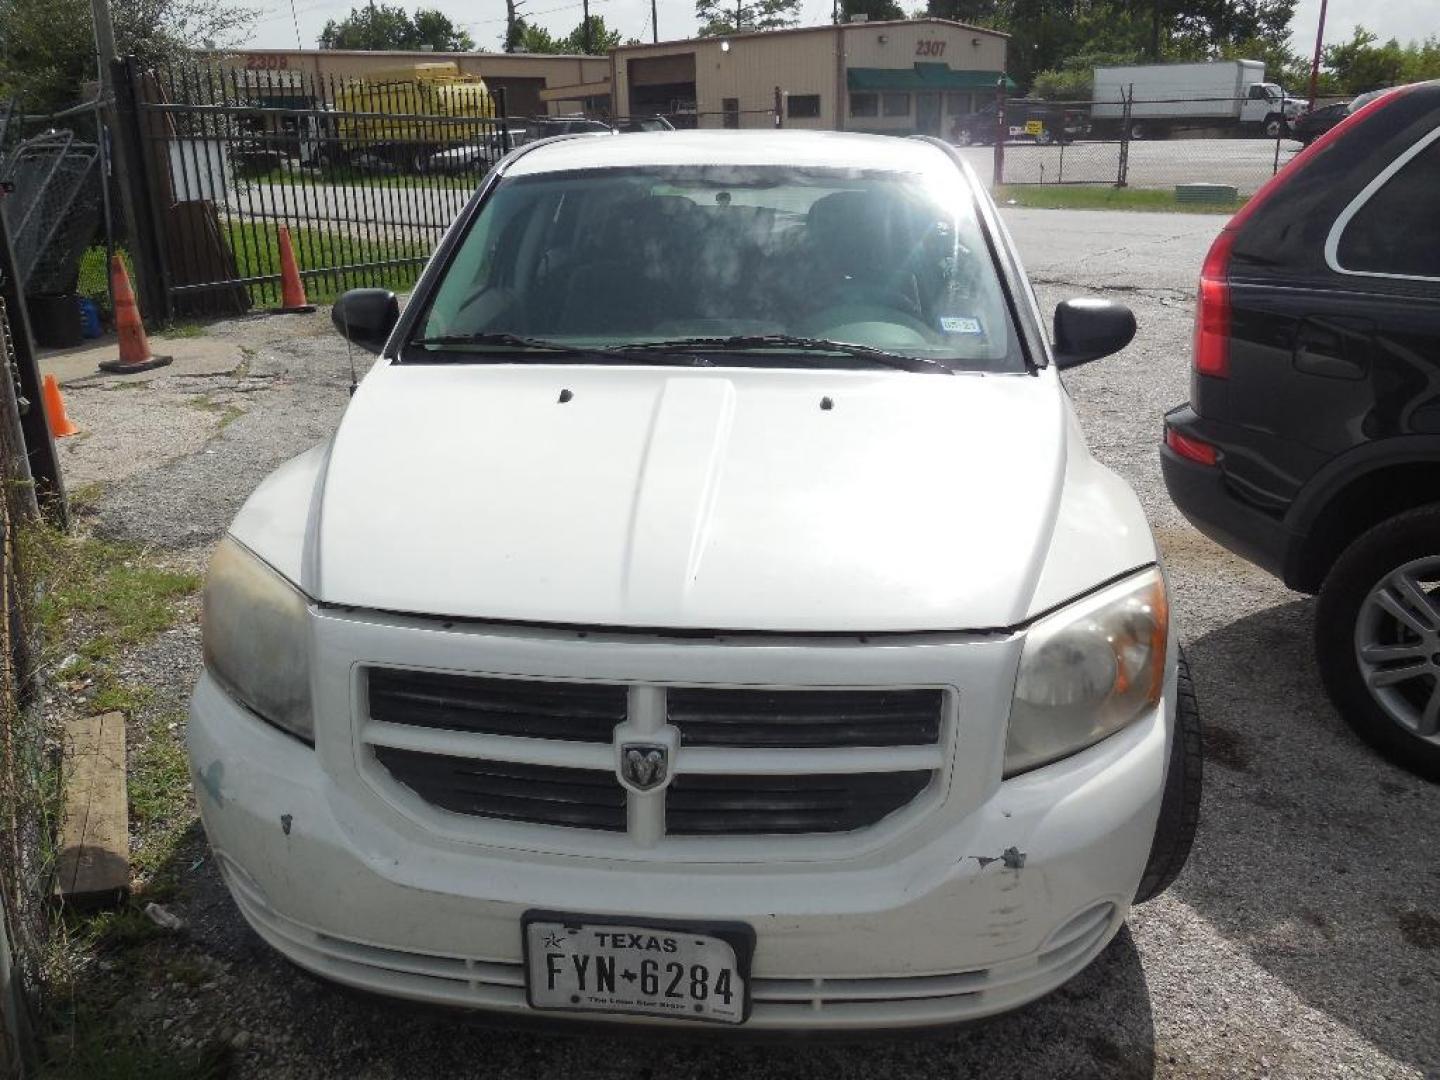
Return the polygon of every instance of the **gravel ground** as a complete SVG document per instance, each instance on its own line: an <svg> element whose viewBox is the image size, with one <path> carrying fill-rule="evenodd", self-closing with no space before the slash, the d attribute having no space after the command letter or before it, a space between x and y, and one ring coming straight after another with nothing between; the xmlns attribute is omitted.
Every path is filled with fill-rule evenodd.
<svg viewBox="0 0 1440 1080"><path fill-rule="evenodd" d="M961 1033L817 1047L637 1042L488 1030L469 1019L357 998L287 967L246 928L213 871L197 826L179 856L190 888L174 908L186 924L168 947L192 961L187 981L158 972L133 990L128 1007L142 1029L179 1047L219 1037L231 1043L238 1077L589 1076L631 1079L725 1077L1440 1076L1440 858L1440 800L1435 789L1380 761L1352 737L1323 697L1310 649L1312 604L1202 538L1168 504L1155 452L1162 411L1185 397L1192 278L1219 218L1007 210L1046 307L1066 295L1107 290L1135 307L1141 331L1130 349L1067 377L1094 452L1137 488L1167 556L1177 612L1207 724L1207 783L1201 832L1188 868L1168 894L1136 911L1114 945L1068 987L1021 1013ZM104 418L115 479L97 500L100 530L162 549L159 558L198 563L250 490L274 465L329 434L346 400L346 352L320 316L239 320L214 327L214 336L243 345L245 364L202 388L213 408L190 409L184 378L155 380L150 394L74 388L66 396L78 417ZM170 703L181 703L199 668L198 629L189 623L152 641L125 664ZM85 475L105 475L99 440L67 455ZM146 437L195 420L210 426L183 439Z"/></svg>

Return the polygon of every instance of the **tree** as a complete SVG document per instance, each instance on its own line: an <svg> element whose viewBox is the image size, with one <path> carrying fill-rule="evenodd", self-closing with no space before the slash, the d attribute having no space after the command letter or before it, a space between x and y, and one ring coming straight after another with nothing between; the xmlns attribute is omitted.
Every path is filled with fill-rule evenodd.
<svg viewBox="0 0 1440 1080"><path fill-rule="evenodd" d="M328 20L320 35L319 44L322 49L397 50L470 51L476 46L468 32L454 25L448 16L436 9L418 8L413 17L402 7L371 3L365 6L353 8L342 21Z"/></svg>
<svg viewBox="0 0 1440 1080"><path fill-rule="evenodd" d="M700 36L718 36L737 32L779 29L797 25L801 0L713 0L696 0L695 7L696 18L701 27Z"/></svg>
<svg viewBox="0 0 1440 1080"><path fill-rule="evenodd" d="M546 54L562 52L557 41L544 27L532 24L523 19L516 19L513 42L507 40L506 51L511 52Z"/></svg>
<svg viewBox="0 0 1440 1080"><path fill-rule="evenodd" d="M855 15L864 15L870 21L878 21L902 19L906 17L904 11L895 0L841 0L840 11L842 20L847 22L852 21Z"/></svg>
<svg viewBox="0 0 1440 1080"><path fill-rule="evenodd" d="M544 28L521 19L517 21L519 29L515 48L508 51L543 54L585 54L585 25L584 20L565 36L557 38ZM620 45L620 33L608 29L602 16L592 15L590 19L590 49L593 54L602 54Z"/></svg>
<svg viewBox="0 0 1440 1080"><path fill-rule="evenodd" d="M997 0L929 0L926 11L929 16L981 26L994 26L1000 4Z"/></svg>
<svg viewBox="0 0 1440 1080"><path fill-rule="evenodd" d="M83 85L98 78L90 0L0 0L0 98L20 96L27 111L47 112L80 102ZM193 49L231 48L243 42L260 12L228 0L131 0L113 6L112 15L119 55L135 54L143 66L170 66L192 59Z"/></svg>
<svg viewBox="0 0 1440 1080"><path fill-rule="evenodd" d="M1327 88L1347 96L1413 81L1440 77L1440 40L1433 36L1422 43L1411 42L1403 47L1394 37L1381 45L1376 35L1361 26L1357 26L1350 41L1325 48L1322 61L1328 72Z"/></svg>
<svg viewBox="0 0 1440 1080"><path fill-rule="evenodd" d="M620 44L620 33L607 28L603 16L592 14L589 18L590 30L589 53L593 55L603 55ZM585 37L585 21L583 20L559 43L561 47L555 50L563 53L582 54L587 53Z"/></svg>

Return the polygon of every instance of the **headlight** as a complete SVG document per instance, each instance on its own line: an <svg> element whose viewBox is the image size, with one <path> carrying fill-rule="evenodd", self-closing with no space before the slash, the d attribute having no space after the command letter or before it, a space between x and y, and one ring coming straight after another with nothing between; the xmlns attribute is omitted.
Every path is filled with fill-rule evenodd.
<svg viewBox="0 0 1440 1080"><path fill-rule="evenodd" d="M1009 777L1073 754L1122 729L1160 701L1165 675L1169 613L1161 571L1153 569L1104 589L1038 621L1027 631L1010 718L1004 772Z"/></svg>
<svg viewBox="0 0 1440 1080"><path fill-rule="evenodd" d="M314 742L309 676L307 601L301 592L229 536L220 543L211 562L204 589L202 623L205 664L213 675L233 696L265 720L309 742Z"/></svg>

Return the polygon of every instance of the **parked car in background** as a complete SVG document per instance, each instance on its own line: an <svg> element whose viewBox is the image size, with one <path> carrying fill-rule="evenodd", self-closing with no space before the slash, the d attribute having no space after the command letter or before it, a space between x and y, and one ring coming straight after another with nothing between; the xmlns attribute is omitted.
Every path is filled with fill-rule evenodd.
<svg viewBox="0 0 1440 1080"><path fill-rule="evenodd" d="M1292 133L1294 137L1307 146L1316 139L1348 116L1351 111L1349 101L1342 101L1311 110L1301 115L1292 123Z"/></svg>
<svg viewBox="0 0 1440 1080"><path fill-rule="evenodd" d="M204 593L205 668L192 699L187 739L198 801L215 860L241 912L262 938L305 969L375 992L541 1020L783 1032L919 1027L1012 1010L1063 985L1106 949L1133 903L1156 895L1179 873L1192 843L1200 797L1200 725L1154 540L1134 491L1090 455L1058 371L1123 349L1136 329L1128 308L1102 300L1067 300L1055 309L1053 343L986 188L943 142L830 132L706 131L544 140L504 158L448 232L403 310L385 290L347 292L332 314L350 340L380 352L329 441L281 467L249 498L216 551Z"/></svg>
<svg viewBox="0 0 1440 1080"><path fill-rule="evenodd" d="M581 116L567 117L547 117L533 117L526 121L527 140L532 141L561 135L592 132L611 132L611 126L606 122Z"/></svg>
<svg viewBox="0 0 1440 1080"><path fill-rule="evenodd" d="M1005 102L1006 140L1031 141L1039 145L1071 141L1089 134L1091 125L1085 107L1038 100L1010 99ZM956 118L951 125L949 141L958 146L993 144L996 135L998 105L992 101L975 112Z"/></svg>
<svg viewBox="0 0 1440 1080"><path fill-rule="evenodd" d="M468 142L437 153L428 160L429 171L441 173L459 173L482 172L491 167L510 149L520 146L527 140L527 128L523 122L512 122L506 125L505 133L496 130Z"/></svg>
<svg viewBox="0 0 1440 1080"><path fill-rule="evenodd" d="M620 133L633 133L645 131L660 131L675 130L674 126L666 117L658 115L638 116L618 118L611 122L613 129Z"/></svg>
<svg viewBox="0 0 1440 1080"><path fill-rule="evenodd" d="M1190 402L1167 414L1162 458L1166 482L1175 503L1200 530L1303 592L1318 593L1315 628L1318 669L1332 700L1356 733L1401 766L1440 781L1440 197L1440 85L1439 81L1395 89L1371 101L1318 139L1248 202L1219 235L1203 264L1197 304Z"/></svg>

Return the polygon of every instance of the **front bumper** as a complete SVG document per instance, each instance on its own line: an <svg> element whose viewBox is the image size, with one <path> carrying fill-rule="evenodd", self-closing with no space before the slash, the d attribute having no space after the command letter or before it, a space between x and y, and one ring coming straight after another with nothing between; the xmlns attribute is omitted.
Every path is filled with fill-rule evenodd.
<svg viewBox="0 0 1440 1080"><path fill-rule="evenodd" d="M879 1029L953 1023L1003 1012L1045 995L1085 967L1118 931L1145 865L1158 813L1173 715L1173 674L1161 709L1077 756L1003 783L952 827L889 860L861 859L804 863L647 861L420 843L332 778L318 753L258 720L204 676L192 698L188 740L198 800L210 843L237 905L259 935L294 962L338 983L411 1000L566 1021L570 1015L532 1012L525 1003L520 923L529 908L659 919L730 920L748 922L758 935L752 977L754 1007L746 1027L760 1030ZM674 1026L677 1021L593 1014L584 1019Z"/></svg>

